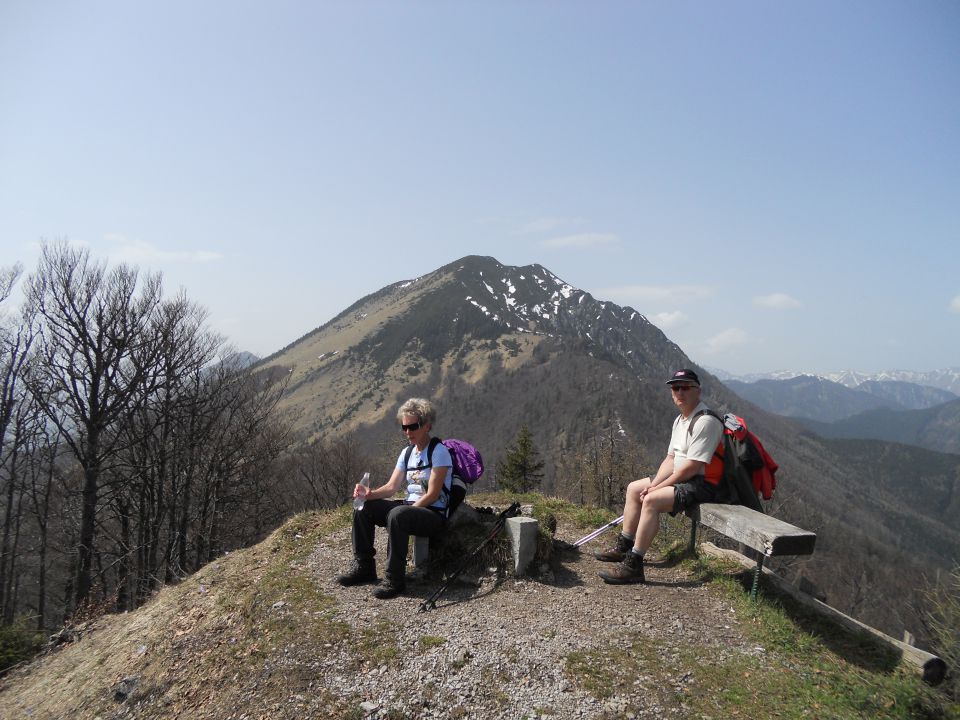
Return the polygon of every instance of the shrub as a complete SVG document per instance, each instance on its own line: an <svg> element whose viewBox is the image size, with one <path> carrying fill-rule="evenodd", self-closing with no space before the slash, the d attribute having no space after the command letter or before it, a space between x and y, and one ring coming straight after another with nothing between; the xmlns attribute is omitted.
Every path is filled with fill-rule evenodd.
<svg viewBox="0 0 960 720"><path fill-rule="evenodd" d="M928 605L926 623L931 632L936 653L945 663L948 669L946 678L941 688L954 702L960 702L960 646L960 566L956 566L948 576L928 590L926 594Z"/></svg>
<svg viewBox="0 0 960 720"><path fill-rule="evenodd" d="M44 635L27 626L31 619L23 616L17 618L12 625L0 627L0 675L5 673L17 664L30 659L39 652L43 645Z"/></svg>

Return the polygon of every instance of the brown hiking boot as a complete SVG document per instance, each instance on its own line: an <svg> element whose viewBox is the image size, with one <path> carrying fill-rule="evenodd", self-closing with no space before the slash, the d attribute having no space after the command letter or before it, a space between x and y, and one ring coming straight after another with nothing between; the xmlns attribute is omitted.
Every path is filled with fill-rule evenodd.
<svg viewBox="0 0 960 720"><path fill-rule="evenodd" d="M605 562L622 562L626 554L633 546L633 540L626 538L622 533L619 534L613 547L607 550L595 552L594 557L598 560Z"/></svg>
<svg viewBox="0 0 960 720"><path fill-rule="evenodd" d="M350 572L337 577L336 580L341 586L353 586L363 584L378 583L378 578L376 572L376 565L372 558L356 559L353 567Z"/></svg>
<svg viewBox="0 0 960 720"><path fill-rule="evenodd" d="M614 568L609 571L602 571L598 574L604 582L611 584L633 584L645 582L643 563L643 557L633 552L627 552L623 561Z"/></svg>

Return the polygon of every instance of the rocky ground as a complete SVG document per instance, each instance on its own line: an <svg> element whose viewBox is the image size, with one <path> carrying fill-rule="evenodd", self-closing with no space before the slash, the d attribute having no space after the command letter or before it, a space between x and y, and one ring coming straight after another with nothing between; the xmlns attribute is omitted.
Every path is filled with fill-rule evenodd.
<svg viewBox="0 0 960 720"><path fill-rule="evenodd" d="M732 607L715 587L703 585L680 565L652 559L644 586L607 586L596 575L605 565L593 559L591 552L612 540L614 530L580 551L557 549L549 562L524 579L487 571L452 586L431 611L419 612L421 602L440 585L437 579L409 582L406 595L386 601L373 598L370 586L344 588L333 579L351 563L350 532L341 518L308 514L296 518L259 545L224 556L175 586L165 588L136 612L101 616L78 629L77 636L31 664L0 678L0 717L117 720L131 718L208 718L212 720L262 720L312 718L353 720L541 718L556 720L588 718L707 717L687 704L698 694L715 697L716 675L765 650L749 640ZM587 531L561 522L555 537L570 542ZM380 533L378 558L385 557L384 539Z"/></svg>
<svg viewBox="0 0 960 720"><path fill-rule="evenodd" d="M349 558L349 531L338 531L321 544L308 560L309 571L323 591L336 597L344 612L340 618L361 631L365 625L386 623L399 651L386 660L368 662L358 671L343 672L353 664L336 651L317 661L317 683L337 698L357 703L352 712L358 718L509 718L686 717L682 697L692 673L670 673L673 649L704 645L719 661L733 653L758 654L764 651L743 637L732 607L681 569L655 560L648 566L646 585L609 586L596 575L606 565L592 558L592 551L613 538L613 530L583 551L558 551L550 567L531 579L509 579L497 584L494 574L481 578L479 586L456 585L431 611L418 612L421 603L437 586L436 582L410 583L406 595L385 602L371 596L371 586L342 588L332 578L344 570ZM643 653L643 645L656 649L634 665L640 671L618 681L611 694L590 690L592 673L620 677L617 658ZM570 541L579 531L570 529Z"/></svg>

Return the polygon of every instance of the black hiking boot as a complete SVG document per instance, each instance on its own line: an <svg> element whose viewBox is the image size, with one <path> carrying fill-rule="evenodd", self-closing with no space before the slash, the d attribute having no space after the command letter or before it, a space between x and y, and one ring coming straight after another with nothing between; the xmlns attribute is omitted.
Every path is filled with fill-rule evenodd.
<svg viewBox="0 0 960 720"><path fill-rule="evenodd" d="M373 596L379 599L391 599L396 597L405 591L405 583L404 579L398 580L386 578L373 592Z"/></svg>
<svg viewBox="0 0 960 720"><path fill-rule="evenodd" d="M622 562L628 552L633 546L633 540L626 538L622 533L618 535L614 546L607 550L595 552L594 557L598 560L605 562Z"/></svg>
<svg viewBox="0 0 960 720"><path fill-rule="evenodd" d="M623 561L614 568L609 571L602 571L598 574L604 582L611 584L633 584L645 582L643 562L643 557L631 551L628 551Z"/></svg>
<svg viewBox="0 0 960 720"><path fill-rule="evenodd" d="M378 582L375 563L372 558L356 559L353 567L350 572L337 577L336 580L341 586L353 586L363 584L370 584Z"/></svg>

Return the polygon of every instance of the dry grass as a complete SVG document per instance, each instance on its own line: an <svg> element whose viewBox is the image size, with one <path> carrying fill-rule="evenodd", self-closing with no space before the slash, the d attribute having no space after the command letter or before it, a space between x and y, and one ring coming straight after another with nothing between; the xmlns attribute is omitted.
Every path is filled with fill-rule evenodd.
<svg viewBox="0 0 960 720"><path fill-rule="evenodd" d="M136 612L101 617L82 628L82 639L45 656L5 678L0 698L0 717L63 718L111 717L118 707L113 691L124 678L137 677L138 717L163 717L184 713L198 717L247 704L251 683L268 698L276 695L264 687L300 686L296 679L274 672L263 677L263 667L272 664L285 643L306 641L318 653L325 643L343 642L346 627L335 620L336 601L322 594L295 566L315 547L319 537L346 523L344 510L323 514L305 514L291 520L263 543L214 561L178 585L165 588Z"/></svg>

